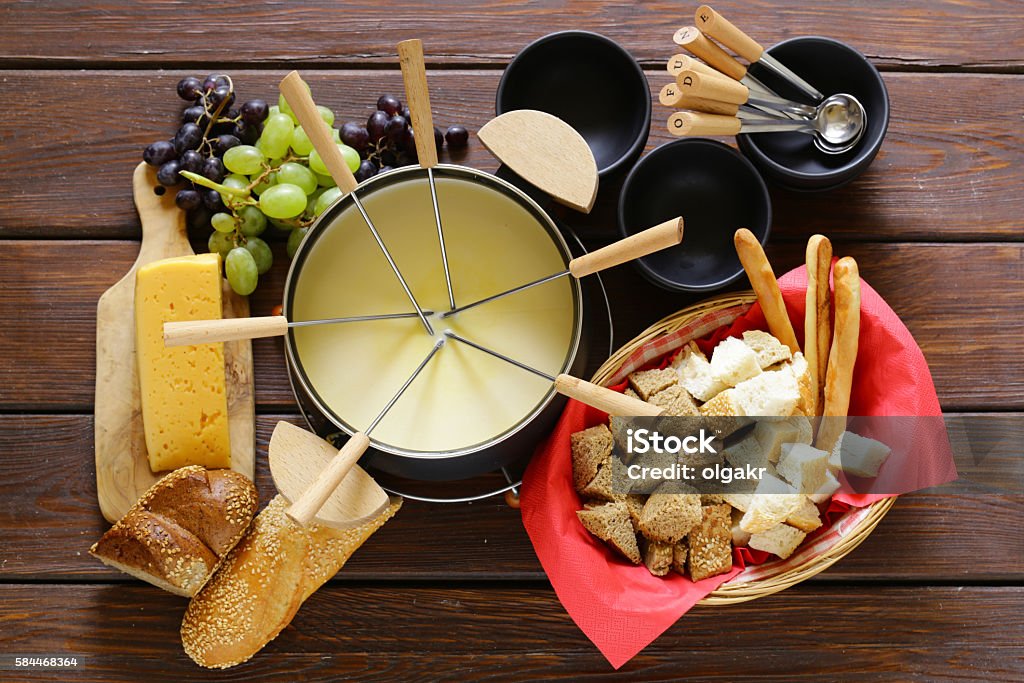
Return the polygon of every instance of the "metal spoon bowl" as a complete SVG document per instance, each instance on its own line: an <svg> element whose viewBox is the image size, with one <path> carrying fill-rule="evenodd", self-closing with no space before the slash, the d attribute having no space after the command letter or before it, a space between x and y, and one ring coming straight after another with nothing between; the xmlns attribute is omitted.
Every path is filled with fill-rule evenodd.
<svg viewBox="0 0 1024 683"><path fill-rule="evenodd" d="M854 96L844 93L837 93L826 98L819 104L813 122L816 133L814 137L814 145L822 152L835 155L845 153L851 149L860 141L867 127L867 115L865 109Z"/></svg>

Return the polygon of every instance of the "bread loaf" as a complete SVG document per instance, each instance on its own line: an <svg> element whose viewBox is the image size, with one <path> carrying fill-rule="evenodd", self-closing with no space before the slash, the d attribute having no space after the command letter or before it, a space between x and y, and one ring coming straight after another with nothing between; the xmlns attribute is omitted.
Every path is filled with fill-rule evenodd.
<svg viewBox="0 0 1024 683"><path fill-rule="evenodd" d="M221 560L241 538L249 525L257 508L257 492L251 481L242 474L229 470L210 470L197 465L178 469L164 477L150 488L121 519L90 548L89 553L104 563L170 592L187 597L195 595L210 577Z"/></svg>

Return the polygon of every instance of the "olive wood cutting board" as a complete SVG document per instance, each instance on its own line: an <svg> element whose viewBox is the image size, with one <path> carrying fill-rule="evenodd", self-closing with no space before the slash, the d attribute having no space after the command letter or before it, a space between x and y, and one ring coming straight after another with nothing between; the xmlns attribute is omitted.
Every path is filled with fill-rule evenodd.
<svg viewBox="0 0 1024 683"><path fill-rule="evenodd" d="M173 189L158 195L155 169L141 162L133 173L133 195L142 226L142 240L139 255L128 273L102 295L97 303L96 386L94 421L97 492L101 513L110 523L120 519L145 491L165 473L153 474L149 468L142 418L135 342L134 293L137 268L163 258L194 254L186 234L185 213L175 206ZM232 468L253 480L255 461L255 431L252 353L250 340L224 343L229 430ZM248 317L248 301L231 290L226 281L222 281L223 318Z"/></svg>

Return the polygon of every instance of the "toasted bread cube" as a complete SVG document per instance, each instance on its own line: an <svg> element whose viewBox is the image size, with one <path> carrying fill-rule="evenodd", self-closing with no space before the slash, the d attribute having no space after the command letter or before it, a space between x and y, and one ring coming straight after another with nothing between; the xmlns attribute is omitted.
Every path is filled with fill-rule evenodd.
<svg viewBox="0 0 1024 683"><path fill-rule="evenodd" d="M656 492L649 497L641 512L639 526L641 533L649 539L674 544L684 537L701 521L701 506L699 493L680 493ZM670 491L674 489L663 484L658 490Z"/></svg>
<svg viewBox="0 0 1024 683"><path fill-rule="evenodd" d="M647 501L648 496L637 494L626 494L624 500L634 529L638 534L640 530L639 524L642 511Z"/></svg>
<svg viewBox="0 0 1024 683"><path fill-rule="evenodd" d="M700 523L688 535L689 562L690 580L697 581L730 571L732 564L731 507L725 504L702 506Z"/></svg>
<svg viewBox="0 0 1024 683"><path fill-rule="evenodd" d="M577 515L583 525L591 534L605 542L635 564L640 564L642 560L634 531L629 519L629 514L624 501L615 501L577 511Z"/></svg>
<svg viewBox="0 0 1024 683"><path fill-rule="evenodd" d="M729 337L720 342L714 349L710 363L712 377L719 382L730 386L734 386L761 373L761 367L758 362L757 356L751 348L735 337Z"/></svg>
<svg viewBox="0 0 1024 683"><path fill-rule="evenodd" d="M889 457L891 450L888 446L876 440L863 437L854 433L846 431L840 437L833 449L829 462L830 470L841 470L850 475L862 477L875 477L884 461Z"/></svg>
<svg viewBox="0 0 1024 683"><path fill-rule="evenodd" d="M647 401L653 395L677 383L679 375L671 369L667 368L662 370L653 370L639 371L631 373L628 378L630 386L639 396L642 400Z"/></svg>
<svg viewBox="0 0 1024 683"><path fill-rule="evenodd" d="M743 333L743 341L755 354L761 368L765 369L779 362L790 360L793 354L789 348L768 332L757 330L750 330Z"/></svg>
<svg viewBox="0 0 1024 683"><path fill-rule="evenodd" d="M780 524L761 532L752 534L748 543L750 547L774 554L783 559L788 558L806 537L804 532L784 524Z"/></svg>
<svg viewBox="0 0 1024 683"><path fill-rule="evenodd" d="M820 504L830 499L840 487L840 483L832 472L830 471L826 473L826 483L814 493L808 496L815 504Z"/></svg>
<svg viewBox="0 0 1024 683"><path fill-rule="evenodd" d="M729 387L712 376L710 364L703 355L691 353L686 355L684 364L679 370L679 382L688 392L698 400L704 402L708 401Z"/></svg>
<svg viewBox="0 0 1024 683"><path fill-rule="evenodd" d="M797 381L789 371L773 371L760 373L759 375L735 385L735 399L744 415L754 417L787 417L793 414L800 399Z"/></svg>
<svg viewBox="0 0 1024 683"><path fill-rule="evenodd" d="M665 416L701 416L700 411L690 395L684 388L676 384L658 392L649 399L650 404L663 408Z"/></svg>
<svg viewBox="0 0 1024 683"><path fill-rule="evenodd" d="M810 533L823 525L818 508L808 496L799 508L786 519L786 524L794 527L806 533Z"/></svg>
<svg viewBox="0 0 1024 683"><path fill-rule="evenodd" d="M613 446L612 433L606 425L601 424L594 427L572 434L570 438L573 467L573 476L575 489L580 492L597 476L599 467L609 461Z"/></svg>
<svg viewBox="0 0 1024 683"><path fill-rule="evenodd" d="M643 557L644 563L652 575L657 576L666 576L672 565L675 545L649 540L641 536L640 541L640 546Z"/></svg>
<svg viewBox="0 0 1024 683"><path fill-rule="evenodd" d="M780 458L777 468L778 474L787 481L800 493L809 494L816 492L825 482L829 459L829 453L805 444L787 444L782 445Z"/></svg>

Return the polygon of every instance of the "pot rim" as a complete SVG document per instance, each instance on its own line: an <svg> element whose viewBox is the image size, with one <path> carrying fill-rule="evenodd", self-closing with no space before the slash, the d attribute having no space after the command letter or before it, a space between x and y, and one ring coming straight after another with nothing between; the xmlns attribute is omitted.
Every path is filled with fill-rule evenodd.
<svg viewBox="0 0 1024 683"><path fill-rule="evenodd" d="M433 167L435 177L453 176L467 181L488 184L512 197L524 205L546 230L561 253L567 269L573 254L556 224L540 205L516 186L489 173L461 165L438 164ZM532 422L550 405L556 394L553 384L531 411L507 430L480 443L449 451L417 451L394 446L370 437L371 447L380 452L400 457L424 460L438 460L464 456L494 447L512 437ZM296 282L308 253L312 250L318 237L352 202L351 193L346 193L332 204L313 224L303 239L290 263L285 282L283 300L283 315L290 320L290 311ZM350 436L358 431L332 410L313 387L295 348L293 328L289 328L285 338L286 364L294 395L296 379L318 411L339 429ZM573 305L573 331L571 343L559 372L565 372L575 363L580 350L582 335L582 290L578 279L570 277ZM419 166L408 166L377 175L360 183L353 192L362 194L377 184L385 186L427 176L427 170Z"/></svg>

